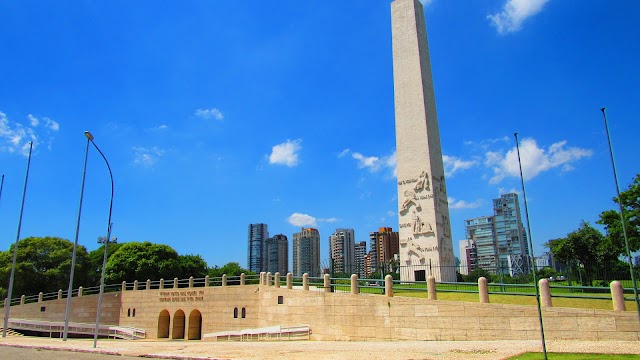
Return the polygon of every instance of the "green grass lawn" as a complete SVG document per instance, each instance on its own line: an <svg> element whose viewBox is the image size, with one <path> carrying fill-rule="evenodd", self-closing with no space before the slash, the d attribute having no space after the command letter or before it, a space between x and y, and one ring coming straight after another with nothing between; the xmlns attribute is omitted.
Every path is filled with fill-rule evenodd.
<svg viewBox="0 0 640 360"><path fill-rule="evenodd" d="M554 307L563 307L589 309L612 310L613 306L612 301L607 299L571 298L562 298L552 297L552 303ZM489 294L489 301L492 303L510 304L521 305L537 305L535 296L502 295L500 294ZM462 301L469 302L479 302L479 295L475 293L445 292L438 292L436 297L440 300ZM427 291L404 291L402 292L394 292L394 296L402 296L426 298L428 297ZM626 301L626 310L636 312L636 305L634 301Z"/></svg>
<svg viewBox="0 0 640 360"><path fill-rule="evenodd" d="M567 353L547 353L549 360L598 360L605 359L609 360L626 359L640 359L640 355L628 354L589 354ZM542 353L526 353L509 358L511 360L538 360L544 358Z"/></svg>

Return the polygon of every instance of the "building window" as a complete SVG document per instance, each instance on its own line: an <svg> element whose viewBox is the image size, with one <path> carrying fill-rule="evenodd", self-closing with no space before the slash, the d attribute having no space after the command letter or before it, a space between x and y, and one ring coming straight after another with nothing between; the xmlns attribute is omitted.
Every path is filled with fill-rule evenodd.
<svg viewBox="0 0 640 360"><path fill-rule="evenodd" d="M131 309L129 308L127 313L127 317L130 317L131 315Z"/></svg>
<svg viewBox="0 0 640 360"><path fill-rule="evenodd" d="M236 308L238 307L234 308L234 318L238 318L238 308Z"/></svg>
<svg viewBox="0 0 640 360"><path fill-rule="evenodd" d="M40 312L45 312L46 311L46 307L44 306L43 305L40 309Z"/></svg>
<svg viewBox="0 0 640 360"><path fill-rule="evenodd" d="M243 306L242 311L242 315L241 313L242 318L245 318L246 316L246 310Z"/></svg>
<svg viewBox="0 0 640 360"><path fill-rule="evenodd" d="M283 304L283 296L278 296L278 304Z"/></svg>
<svg viewBox="0 0 640 360"><path fill-rule="evenodd" d="M136 315L136 310L134 307L132 314L133 317L137 316Z"/></svg>

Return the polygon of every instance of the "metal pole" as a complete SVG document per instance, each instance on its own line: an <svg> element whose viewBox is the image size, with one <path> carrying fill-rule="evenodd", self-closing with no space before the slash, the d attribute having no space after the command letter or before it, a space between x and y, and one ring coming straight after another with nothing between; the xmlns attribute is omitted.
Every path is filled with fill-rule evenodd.
<svg viewBox="0 0 640 360"><path fill-rule="evenodd" d="M98 333L101 311L104 289L105 270L107 261L108 247L110 241L112 226L111 220L112 214L114 191L114 184L111 169L107 160L103 153L97 146L93 140L93 136L87 131L85 134L103 158L108 168L111 182L111 194L109 210L107 236L104 245L103 261L101 273L100 289L98 303L94 336L94 340L93 347L96 348L97 344Z"/></svg>
<svg viewBox="0 0 640 360"><path fill-rule="evenodd" d="M69 320L74 275L76 255L80 224L82 205L84 189L86 174L86 170L88 155L89 145L90 139L87 139L83 169L80 197L78 214L75 233L75 237L72 255L72 260L70 272L70 277L67 295L64 323L63 337L63 341L67 340Z"/></svg>
<svg viewBox="0 0 640 360"><path fill-rule="evenodd" d="M4 178L5 175L3 173L2 178L2 179L0 183L0 198L1 200L2 190L3 190Z"/></svg>
<svg viewBox="0 0 640 360"><path fill-rule="evenodd" d="M529 215L524 181L519 148L518 133L514 133L516 144L521 182L527 222L527 231L529 235L528 244L529 242L530 257L530 261L533 274L533 278L536 292L536 296L539 320L541 333L541 337L544 359L547 360L547 354L545 336L542 316L540 298L540 293L539 286L537 281L535 260L534 259L533 244L530 225L530 219Z"/></svg>
<svg viewBox="0 0 640 360"><path fill-rule="evenodd" d="M629 246L628 239L625 222L624 209L620 195L617 174L609 131L605 108L601 108L604 120L605 127L609 149L615 183L619 207L620 209L620 215L622 226L625 244L626 251L630 268L630 272L631 278L633 284L634 294L639 321L640 321L640 301L638 295L638 291L634 273L632 259Z"/></svg>
<svg viewBox="0 0 640 360"><path fill-rule="evenodd" d="M10 276L7 298L5 306L5 311L2 338L6 337L7 332L11 301L15 271L17 256L17 252L18 244L20 236L23 213L26 194L30 165L33 143L34 142L29 142L30 145L26 172L21 205L18 224L16 239L14 246L13 253L12 266ZM3 183L4 179L4 174L1 182Z"/></svg>

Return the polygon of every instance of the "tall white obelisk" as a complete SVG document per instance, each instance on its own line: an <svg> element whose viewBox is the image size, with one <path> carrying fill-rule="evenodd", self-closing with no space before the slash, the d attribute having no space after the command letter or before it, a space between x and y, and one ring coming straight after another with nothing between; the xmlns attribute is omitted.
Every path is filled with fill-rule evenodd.
<svg viewBox="0 0 640 360"><path fill-rule="evenodd" d="M456 276L443 163L431 70L423 5L417 0L394 0L391 5L392 17L392 35L397 159L399 236L400 244L401 280L412 281L422 281L433 275L437 281L456 281Z"/></svg>

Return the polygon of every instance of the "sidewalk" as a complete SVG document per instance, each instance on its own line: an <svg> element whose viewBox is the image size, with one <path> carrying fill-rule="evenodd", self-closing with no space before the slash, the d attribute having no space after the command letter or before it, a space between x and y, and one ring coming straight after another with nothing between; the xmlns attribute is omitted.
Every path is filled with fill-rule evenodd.
<svg viewBox="0 0 640 360"><path fill-rule="evenodd" d="M8 337L0 340L0 354L4 346L10 346L80 352L92 352L117 355L180 359L293 359L300 360L343 359L347 358L362 359L502 359L525 352L541 352L541 342L536 340L522 341L447 341L339 342L310 341L230 342L207 342L174 340L170 341L148 340L127 341L123 340L99 340L97 349L93 349L93 339L70 339L65 342L59 339L28 337ZM617 353L640 354L640 341L604 341L596 342L574 341L548 341L547 346L548 352Z"/></svg>

